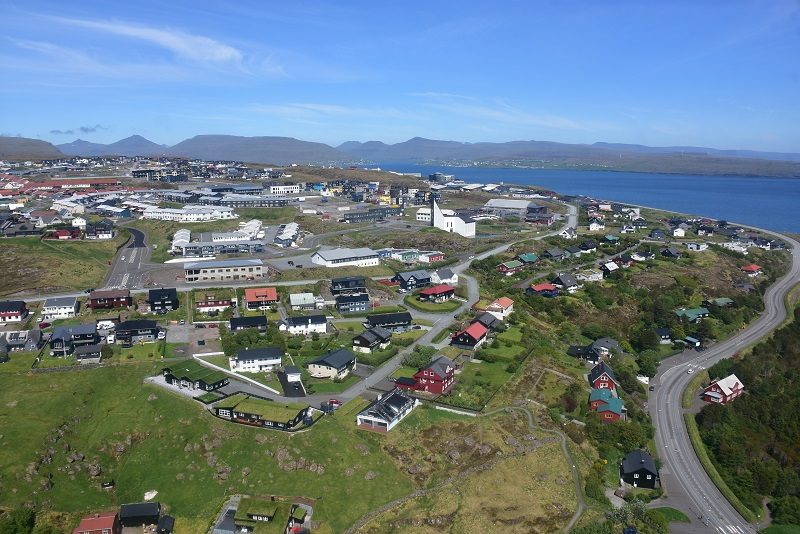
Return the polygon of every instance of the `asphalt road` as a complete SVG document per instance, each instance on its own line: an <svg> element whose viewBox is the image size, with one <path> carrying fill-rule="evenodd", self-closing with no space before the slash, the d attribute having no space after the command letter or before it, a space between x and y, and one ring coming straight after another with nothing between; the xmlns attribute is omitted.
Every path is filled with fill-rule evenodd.
<svg viewBox="0 0 800 534"><path fill-rule="evenodd" d="M739 514L720 492L706 473L692 447L683 418L682 395L697 370L706 369L720 360L731 357L738 351L768 335L783 322L787 315L783 300L789 291L800 279L800 243L786 236L778 236L792 246L792 266L789 272L770 287L764 295L765 310L760 317L739 333L728 340L712 346L704 352L686 351L667 360L660 366L658 373L651 382L656 388L649 396L649 408L656 433L655 437L658 454L663 463L660 472L661 481L669 500L669 505L683 509L692 519L691 524L673 524L671 532L688 533L719 532L729 534L756 533L760 525L751 525Z"/></svg>
<svg viewBox="0 0 800 534"><path fill-rule="evenodd" d="M146 272L149 263L150 251L146 244L146 237L144 233L134 228L127 228L131 235L129 242L118 251L113 261L111 269L105 280L104 287L109 288L131 288L143 285L141 281Z"/></svg>

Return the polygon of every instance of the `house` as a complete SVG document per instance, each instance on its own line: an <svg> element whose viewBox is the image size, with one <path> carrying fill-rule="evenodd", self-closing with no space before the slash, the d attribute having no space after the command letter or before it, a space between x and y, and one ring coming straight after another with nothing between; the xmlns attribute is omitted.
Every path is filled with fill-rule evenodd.
<svg viewBox="0 0 800 534"><path fill-rule="evenodd" d="M377 326L380 326L394 332L403 332L412 326L412 315L408 312L398 312L396 313L384 313L367 315L365 327L370 328Z"/></svg>
<svg viewBox="0 0 800 534"><path fill-rule="evenodd" d="M559 295L559 291L557 287L553 284L547 283L541 283L532 285L528 288L527 292L549 298L555 297Z"/></svg>
<svg viewBox="0 0 800 534"><path fill-rule="evenodd" d="M474 322L478 322L484 326L489 330L493 331L498 329L502 325L502 321L490 313L484 312L475 318Z"/></svg>
<svg viewBox="0 0 800 534"><path fill-rule="evenodd" d="M655 258L655 254L647 251L638 251L631 254L631 259L635 261L641 262L653 260Z"/></svg>
<svg viewBox="0 0 800 534"><path fill-rule="evenodd" d="M724 378L714 381L704 388L701 398L706 402L726 405L731 402L743 394L744 390L744 386L734 373Z"/></svg>
<svg viewBox="0 0 800 534"><path fill-rule="evenodd" d="M380 432L389 432L419 404L419 400L413 398L403 390L396 388L388 393L381 395L371 404L356 416L356 423L358 428Z"/></svg>
<svg viewBox="0 0 800 534"><path fill-rule="evenodd" d="M289 295L290 306L293 311L310 311L324 308L325 302L322 297L317 297L311 293L305 292L301 293L294 293Z"/></svg>
<svg viewBox="0 0 800 534"><path fill-rule="evenodd" d="M445 254L439 251L425 251L419 253L418 260L421 263L425 263L429 264L441 262L445 260Z"/></svg>
<svg viewBox="0 0 800 534"><path fill-rule="evenodd" d="M229 378L224 372L215 370L204 366L195 360L184 360L162 369L162 374L167 383L182 389L212 391L223 387L229 383Z"/></svg>
<svg viewBox="0 0 800 534"><path fill-rule="evenodd" d="M605 230L605 224L603 220L598 218L594 218L589 221L588 228L590 232Z"/></svg>
<svg viewBox="0 0 800 534"><path fill-rule="evenodd" d="M686 336L683 341L688 346L693 347L691 348L696 348L701 346L701 340L698 339L690 336Z"/></svg>
<svg viewBox="0 0 800 534"><path fill-rule="evenodd" d="M502 218L509 217L525 218L529 208L533 204L530 200L518 199L496 198L488 200L484 205L483 210L484 213L492 214Z"/></svg>
<svg viewBox="0 0 800 534"><path fill-rule="evenodd" d="M699 236L710 236L714 235L714 228L713 226L705 225L699 225L696 230L696 234Z"/></svg>
<svg viewBox="0 0 800 534"><path fill-rule="evenodd" d="M675 313L680 319L685 320L690 323L699 323L703 318L707 318L710 313L708 309L704 307L699 307L697 308L682 308L678 309Z"/></svg>
<svg viewBox="0 0 800 534"><path fill-rule="evenodd" d="M610 423L615 422L621 419L626 411L622 402L610 389L592 389L589 398L589 410L598 413L603 423Z"/></svg>
<svg viewBox="0 0 800 534"><path fill-rule="evenodd" d="M233 259L229 260L207 261L184 263L185 282L189 283L198 282L248 280L263 278L265 271L263 261L259 259Z"/></svg>
<svg viewBox="0 0 800 534"><path fill-rule="evenodd" d="M269 309L279 302L279 296L275 287L262 287L258 288L245 288L245 303L248 310L264 310Z"/></svg>
<svg viewBox="0 0 800 534"><path fill-rule="evenodd" d="M622 229L621 228L620 233L625 234L630 234L634 233L638 230L635 226L631 225L624 225Z"/></svg>
<svg viewBox="0 0 800 534"><path fill-rule="evenodd" d="M685 237L686 233L685 229L679 226L672 228L671 232L673 237L676 237L681 238Z"/></svg>
<svg viewBox="0 0 800 534"><path fill-rule="evenodd" d="M149 290L147 303L149 304L151 313L165 314L170 311L175 310L179 308L179 301L176 288L160 288Z"/></svg>
<svg viewBox="0 0 800 534"><path fill-rule="evenodd" d="M661 256L665 257L678 259L682 257L680 250L674 247L668 247L661 250Z"/></svg>
<svg viewBox="0 0 800 534"><path fill-rule="evenodd" d="M230 327L231 333L250 328L256 328L261 333L266 332L268 322L266 316L254 316L250 317L235 317L230 319Z"/></svg>
<svg viewBox="0 0 800 534"><path fill-rule="evenodd" d="M762 274L762 267L758 265L754 264L749 264L741 267L741 271L745 273L749 277L756 277Z"/></svg>
<svg viewBox="0 0 800 534"><path fill-rule="evenodd" d="M654 329L655 334L658 336L660 344L672 344L671 335L671 331L669 328L662 327Z"/></svg>
<svg viewBox="0 0 800 534"><path fill-rule="evenodd" d="M579 257L583 254L583 250L581 249L579 245L571 245L564 248L564 258L575 258Z"/></svg>
<svg viewBox="0 0 800 534"><path fill-rule="evenodd" d="M431 226L441 229L448 232L456 233L465 237L474 238L476 233L476 222L470 216L456 213L451 210L442 210L439 206L435 198L432 198L431 213Z"/></svg>
<svg viewBox="0 0 800 534"><path fill-rule="evenodd" d="M132 300L129 289L116 289L114 290L96 291L92 291L89 296L88 307L93 310L98 309L107 309L126 308L132 305Z"/></svg>
<svg viewBox="0 0 800 534"><path fill-rule="evenodd" d="M328 267L345 267L349 266L356 267L366 267L379 265L380 261L378 254L374 250L367 248L358 248L354 249L346 248L340 248L328 250L320 250L314 253L311 258L312 263Z"/></svg>
<svg viewBox="0 0 800 534"><path fill-rule="evenodd" d="M565 273L560 273L550 282L558 288L565 290L570 293L576 292L580 287L575 278L571 274Z"/></svg>
<svg viewBox="0 0 800 534"><path fill-rule="evenodd" d="M588 376L588 381L592 388L597 389L607 389L615 391L619 384L613 371L605 362L600 362L592 368Z"/></svg>
<svg viewBox="0 0 800 534"><path fill-rule="evenodd" d="M117 342L128 343L138 343L155 342L158 338L160 330L155 321L138 319L136 320L130 320L119 323L116 327L115 333Z"/></svg>
<svg viewBox="0 0 800 534"><path fill-rule="evenodd" d="M13 301L0 301L0 323L20 322L28 316L28 310L24 301L18 300Z"/></svg>
<svg viewBox="0 0 800 534"><path fill-rule="evenodd" d="M315 314L314 315L289 317L279 322L278 327L280 331L286 332L292 335L303 335L307 336L315 333L324 335L327 331L327 319L325 315Z"/></svg>
<svg viewBox="0 0 800 534"><path fill-rule="evenodd" d="M143 502L141 503L124 504L120 505L119 518L122 527L140 527L146 525L157 525L161 510L160 502Z"/></svg>
<svg viewBox="0 0 800 534"><path fill-rule="evenodd" d="M175 519L171 516L167 515L160 516L160 518L156 528L156 534L172 534L174 530Z"/></svg>
<svg viewBox="0 0 800 534"><path fill-rule="evenodd" d="M543 252L542 257L556 261L560 261L564 259L565 255L564 250L558 247L554 247L548 249Z"/></svg>
<svg viewBox="0 0 800 534"><path fill-rule="evenodd" d="M636 450L627 454L622 461L620 468L620 475L621 481L632 486L642 488L655 489L658 478L658 472L654 460L647 452L640 450Z"/></svg>
<svg viewBox="0 0 800 534"><path fill-rule="evenodd" d="M500 297L491 303L486 307L485 312L489 313L500 320L505 320L514 310L514 301L507 297Z"/></svg>
<svg viewBox="0 0 800 534"><path fill-rule="evenodd" d="M88 239L106 240L114 238L113 222L107 219L101 221L96 223L87 223L85 227L84 234L85 238Z"/></svg>
<svg viewBox="0 0 800 534"><path fill-rule="evenodd" d="M354 294L367 292L366 283L366 278L363 276L353 276L349 277L345 277L333 278L331 281L331 292L334 296L342 294Z"/></svg>
<svg viewBox="0 0 800 534"><path fill-rule="evenodd" d="M612 234L607 235L603 237L603 242L610 244L615 245L619 244L620 240L621 239L617 236Z"/></svg>
<svg viewBox="0 0 800 534"><path fill-rule="evenodd" d="M92 363L96 364L101 362L102 356L102 346L99 344L91 344L89 345L81 345L74 348L73 354L77 362L83 364L87 364Z"/></svg>
<svg viewBox="0 0 800 534"><path fill-rule="evenodd" d="M598 358L602 358L611 357L615 354L622 354L623 351L618 341L608 337L604 337L596 340L589 345L589 350L596 354Z"/></svg>
<svg viewBox="0 0 800 534"><path fill-rule="evenodd" d="M480 322L476 321L469 325L466 329L456 333L451 337L450 345L461 348L473 350L477 349L480 345L486 341L488 333L488 329Z"/></svg>
<svg viewBox="0 0 800 534"><path fill-rule="evenodd" d="M76 297L56 297L46 299L43 305L41 313L44 320L64 319L68 318L75 317L78 311L78 302Z"/></svg>
<svg viewBox="0 0 800 534"><path fill-rule="evenodd" d="M352 349L357 352L370 353L374 350L382 350L389 346L391 339L392 332L380 326L376 326L366 330L352 339Z"/></svg>
<svg viewBox="0 0 800 534"><path fill-rule="evenodd" d="M421 290L418 294L418 300L424 302L430 302L439 303L447 301L454 297L456 288L446 284L439 284L439 285L428 287Z"/></svg>
<svg viewBox="0 0 800 534"><path fill-rule="evenodd" d="M613 273L619 269L619 265L614 261L610 261L605 263L601 266L601 270L604 278L610 277Z"/></svg>
<svg viewBox="0 0 800 534"><path fill-rule="evenodd" d="M650 231L649 237L654 240L658 240L662 241L666 239L666 236L663 230L656 228Z"/></svg>
<svg viewBox="0 0 800 534"><path fill-rule="evenodd" d="M275 346L271 347L239 349L234 357L229 358L229 367L232 372L246 372L250 373L265 372L270 372L281 366L282 363L283 351L280 347Z"/></svg>
<svg viewBox="0 0 800 534"><path fill-rule="evenodd" d="M414 270L416 271L401 272L396 274L391 280L398 283L401 290L406 291L411 291L419 287L430 285L431 281L431 276L427 271L421 270Z"/></svg>
<svg viewBox="0 0 800 534"><path fill-rule="evenodd" d="M538 255L532 252L528 252L517 255L517 259L526 265L531 265L536 263L539 259Z"/></svg>
<svg viewBox="0 0 800 534"><path fill-rule="evenodd" d="M627 253L624 253L612 259L619 266L623 268L628 268L632 266L635 262L631 254Z"/></svg>
<svg viewBox="0 0 800 534"><path fill-rule="evenodd" d="M459 280L458 274L454 273L451 269L447 268L442 268L431 273L431 284L444 284L457 285Z"/></svg>
<svg viewBox="0 0 800 534"><path fill-rule="evenodd" d="M202 295L195 298L195 307L198 312L212 315L223 311L231 307L235 304L231 298L227 297L222 297L209 291Z"/></svg>
<svg viewBox="0 0 800 534"><path fill-rule="evenodd" d="M698 252L707 250L710 246L706 243L698 243L692 242L690 243L686 243L687 248L689 251Z"/></svg>
<svg viewBox="0 0 800 534"><path fill-rule="evenodd" d="M577 233L575 228L571 227L567 227L558 234L561 237L569 240L578 238L577 237Z"/></svg>
<svg viewBox="0 0 800 534"><path fill-rule="evenodd" d="M418 391L438 395L444 394L450 391L455 383L455 363L447 357L442 356L434 360L425 368L418 370L410 380L397 381L397 387L403 389Z"/></svg>
<svg viewBox="0 0 800 534"><path fill-rule="evenodd" d="M599 282L603 280L604 276L604 272L597 270L592 269L588 269L583 271L576 273L575 277L577 281L582 282Z"/></svg>
<svg viewBox="0 0 800 534"><path fill-rule="evenodd" d="M24 331L0 331L0 363L7 361L9 352L33 352L41 349L45 341L40 329L36 329Z"/></svg>
<svg viewBox="0 0 800 534"><path fill-rule="evenodd" d="M365 312L370 309L370 299L369 295L365 293L360 294L340 295L335 296L335 307L338 312L343 314L350 313L356 313Z"/></svg>
<svg viewBox="0 0 800 534"><path fill-rule="evenodd" d="M84 517L75 529L73 529L72 534L122 534L122 526L117 512L107 512Z"/></svg>
<svg viewBox="0 0 800 534"><path fill-rule="evenodd" d="M89 323L71 326L56 326L50 338L50 355L56 357L64 357L72 354L77 346L94 344L99 340L95 323Z"/></svg>
<svg viewBox="0 0 800 534"><path fill-rule="evenodd" d="M510 276L522 270L525 266L524 262L517 260L511 260L497 265L496 270L501 273L507 276Z"/></svg>
<svg viewBox="0 0 800 534"><path fill-rule="evenodd" d="M736 303L731 298L725 297L720 297L718 298L708 299L703 302L704 306L730 307Z"/></svg>
<svg viewBox="0 0 800 534"><path fill-rule="evenodd" d="M356 355L351 351L347 349L339 349L334 351L330 351L318 359L313 361L308 364L308 370L310 375L315 378L321 378L342 379L348 375L350 371L354 370L357 363Z"/></svg>
<svg viewBox="0 0 800 534"><path fill-rule="evenodd" d="M754 292L756 289L754 285L749 283L740 283L738 282L733 284L733 287L738 290L742 291L746 293Z"/></svg>
<svg viewBox="0 0 800 534"><path fill-rule="evenodd" d="M592 240L587 240L581 243L579 247L583 254L588 254L596 252L597 246L596 242Z"/></svg>

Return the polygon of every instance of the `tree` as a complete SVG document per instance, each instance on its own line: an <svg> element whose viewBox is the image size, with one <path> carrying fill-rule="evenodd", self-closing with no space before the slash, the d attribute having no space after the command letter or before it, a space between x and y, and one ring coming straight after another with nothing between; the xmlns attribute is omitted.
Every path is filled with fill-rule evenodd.
<svg viewBox="0 0 800 534"><path fill-rule="evenodd" d="M772 515L773 522L780 524L800 524L800 499L796 496L785 496L772 501L769 505Z"/></svg>
<svg viewBox="0 0 800 534"><path fill-rule="evenodd" d="M652 377L656 375L659 363L657 356L654 354L649 352L645 352L639 355L637 362L639 366L640 373L648 377Z"/></svg>
<svg viewBox="0 0 800 534"><path fill-rule="evenodd" d="M30 534L35 525L35 513L33 509L27 508L19 508L8 511L0 517L0 532L7 534Z"/></svg>

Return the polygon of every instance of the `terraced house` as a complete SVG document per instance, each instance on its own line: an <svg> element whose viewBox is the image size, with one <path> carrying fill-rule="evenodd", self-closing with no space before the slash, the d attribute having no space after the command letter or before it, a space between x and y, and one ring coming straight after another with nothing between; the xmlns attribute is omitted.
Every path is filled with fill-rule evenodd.
<svg viewBox="0 0 800 534"><path fill-rule="evenodd" d="M212 391L223 387L229 383L229 379L225 373L211 369L205 367L193 360L186 360L162 369L162 375L167 383L180 388L193 390Z"/></svg>
<svg viewBox="0 0 800 534"><path fill-rule="evenodd" d="M20 300L16 300L14 301L0 301L0 323L20 322L28 316L28 310L25 302Z"/></svg>
<svg viewBox="0 0 800 534"><path fill-rule="evenodd" d="M132 304L132 300L129 289L117 289L116 290L92 291L89 297L88 307L92 309L104 309L127 308Z"/></svg>
<svg viewBox="0 0 800 534"><path fill-rule="evenodd" d="M197 282L248 280L263 278L264 274L264 268L262 260L258 259L246 259L244 260L228 260L188 263L184 264L185 280L190 283Z"/></svg>

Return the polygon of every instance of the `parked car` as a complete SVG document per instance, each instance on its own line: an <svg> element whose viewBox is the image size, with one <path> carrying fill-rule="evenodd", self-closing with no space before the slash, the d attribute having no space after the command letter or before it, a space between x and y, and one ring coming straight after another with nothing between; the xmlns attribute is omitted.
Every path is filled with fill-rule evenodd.
<svg viewBox="0 0 800 534"><path fill-rule="evenodd" d="M38 324L38 325L40 329L44 329L52 325L50 324L52 323L45 322L43 321Z"/></svg>
<svg viewBox="0 0 800 534"><path fill-rule="evenodd" d="M653 391L655 390L655 386L654 385L650 385L649 387L649 391Z"/></svg>
<svg viewBox="0 0 800 534"><path fill-rule="evenodd" d="M205 340L201 340L203 339L197 341L198 346L204 346L205 344Z"/></svg>
<svg viewBox="0 0 800 534"><path fill-rule="evenodd" d="M95 288L89 288L84 291L86 294L87 292L87 294L92 292L95 291Z"/></svg>
<svg viewBox="0 0 800 534"><path fill-rule="evenodd" d="M210 323L206 325L209 328L218 328L218 324L214 323Z"/></svg>
<svg viewBox="0 0 800 534"><path fill-rule="evenodd" d="M206 325L204 324L195 324L195 328L199 329L206 328Z"/></svg>
<svg viewBox="0 0 800 534"><path fill-rule="evenodd" d="M180 319L179 324L181 325L185 325L185 319Z"/></svg>
<svg viewBox="0 0 800 534"><path fill-rule="evenodd" d="M292 265L292 266L294 265L294 261L292 260L288 260L287 263L288 265Z"/></svg>
<svg viewBox="0 0 800 534"><path fill-rule="evenodd" d="M296 264L295 267L297 268L301 268L304 266L301 264Z"/></svg>

